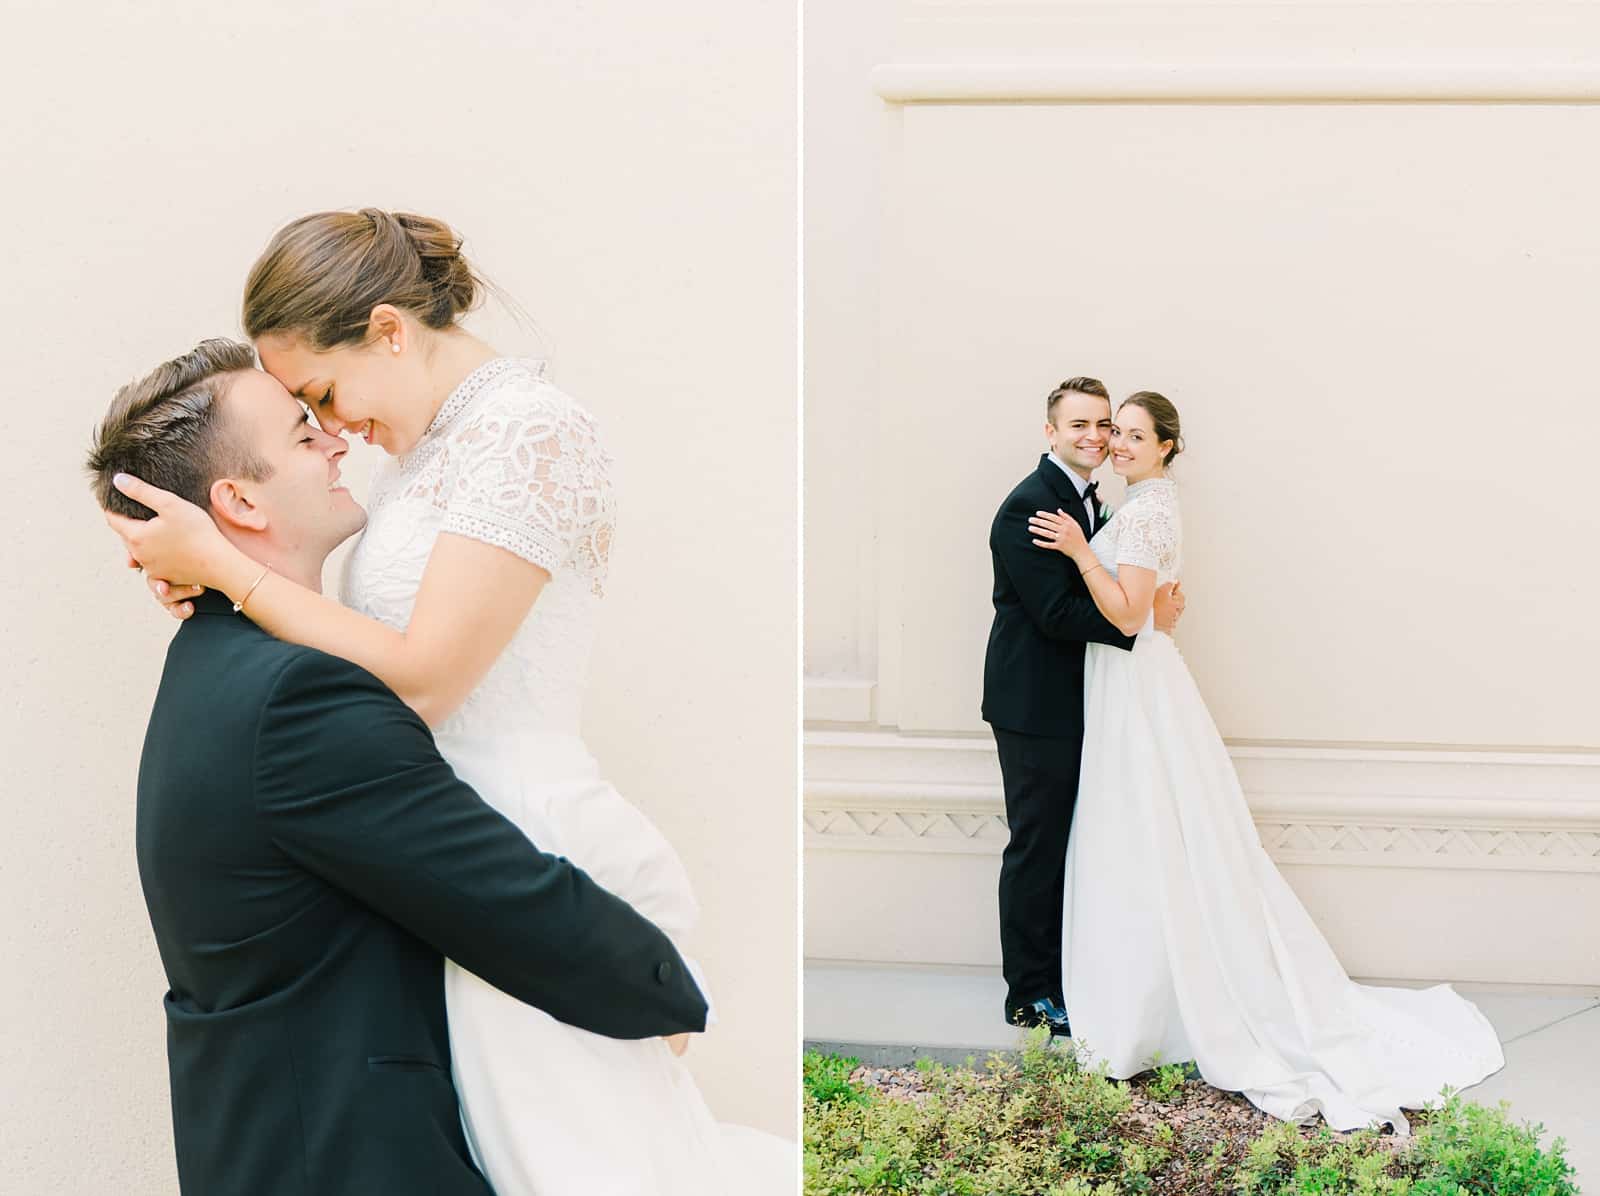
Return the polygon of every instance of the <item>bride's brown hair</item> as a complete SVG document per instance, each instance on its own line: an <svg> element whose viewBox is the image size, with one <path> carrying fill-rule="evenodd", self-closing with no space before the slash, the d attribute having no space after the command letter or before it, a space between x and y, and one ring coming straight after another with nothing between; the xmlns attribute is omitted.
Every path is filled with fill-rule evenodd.
<svg viewBox="0 0 1600 1196"><path fill-rule="evenodd" d="M1139 407L1148 414L1152 422L1158 441L1170 441L1173 445L1162 460L1163 467L1168 466L1184 449L1177 409L1167 398L1155 391L1140 391L1128 396L1117 409L1130 405Z"/></svg>
<svg viewBox="0 0 1600 1196"><path fill-rule="evenodd" d="M480 300L484 282L461 252L461 239L443 221L415 214L364 208L355 212L333 211L302 216L277 232L250 271L243 299L243 326L251 341L269 333L291 333L304 338L312 349L321 351L366 340L372 308L387 303L410 313L430 329L446 329Z"/></svg>

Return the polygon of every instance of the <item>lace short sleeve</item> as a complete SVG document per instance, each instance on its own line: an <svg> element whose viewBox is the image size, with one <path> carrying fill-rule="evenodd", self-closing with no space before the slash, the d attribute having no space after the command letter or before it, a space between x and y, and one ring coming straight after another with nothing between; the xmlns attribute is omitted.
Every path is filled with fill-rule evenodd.
<svg viewBox="0 0 1600 1196"><path fill-rule="evenodd" d="M533 388L515 387L486 396L478 410L466 413L449 438L450 469L444 497L445 517L441 530L497 545L551 573L573 568L589 578L597 593L603 580L613 522L609 459L601 445L593 417L556 389L541 383Z"/></svg>
<svg viewBox="0 0 1600 1196"><path fill-rule="evenodd" d="M1115 559L1118 565L1129 565L1149 569L1163 575L1170 575L1176 571L1179 542L1179 532L1176 513L1169 504L1158 502L1131 503L1122 513Z"/></svg>

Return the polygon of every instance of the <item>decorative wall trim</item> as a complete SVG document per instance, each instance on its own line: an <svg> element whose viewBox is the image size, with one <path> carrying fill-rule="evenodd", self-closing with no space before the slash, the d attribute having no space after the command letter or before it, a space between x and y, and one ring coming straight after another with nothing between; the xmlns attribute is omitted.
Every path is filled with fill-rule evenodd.
<svg viewBox="0 0 1600 1196"><path fill-rule="evenodd" d="M867 678L808 676L804 680L804 720L809 723L817 722L862 724L874 722L875 683Z"/></svg>
<svg viewBox="0 0 1600 1196"><path fill-rule="evenodd" d="M808 806L804 815L807 846L827 849L948 851L999 854L1009 838L1004 811L960 810L944 812L889 808L860 808L814 809Z"/></svg>
<svg viewBox="0 0 1600 1196"><path fill-rule="evenodd" d="M1600 62L1496 64L1403 63L1365 64L1243 62L1232 64L1143 63L1107 64L1033 63L923 63L882 64L873 70L872 85L878 96L893 104L1019 102L1104 103L1243 103L1276 104L1355 102L1394 103L1600 103Z"/></svg>
<svg viewBox="0 0 1600 1196"><path fill-rule="evenodd" d="M1235 745L1230 750L1264 846L1277 862L1317 865L1600 873L1600 753L1349 747ZM1008 835L997 761L988 738L920 737L877 731L810 731L805 735L805 837L807 850L999 854Z"/></svg>

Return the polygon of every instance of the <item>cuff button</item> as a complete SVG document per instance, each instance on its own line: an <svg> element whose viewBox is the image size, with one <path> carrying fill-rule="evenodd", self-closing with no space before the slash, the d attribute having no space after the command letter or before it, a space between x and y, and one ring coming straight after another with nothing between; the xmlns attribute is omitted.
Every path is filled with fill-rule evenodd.
<svg viewBox="0 0 1600 1196"><path fill-rule="evenodd" d="M673 973L673 965L668 961L663 961L657 964L655 971L655 976L659 983L664 984L668 983L672 977Z"/></svg>

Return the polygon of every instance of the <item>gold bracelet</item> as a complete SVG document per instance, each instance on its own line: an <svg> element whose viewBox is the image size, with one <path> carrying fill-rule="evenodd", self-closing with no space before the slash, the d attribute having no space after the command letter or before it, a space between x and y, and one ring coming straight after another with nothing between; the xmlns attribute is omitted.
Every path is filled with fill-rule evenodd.
<svg viewBox="0 0 1600 1196"><path fill-rule="evenodd" d="M234 613L240 613L253 592L271 571L270 566L267 566L238 601L232 603L232 609Z"/></svg>
<svg viewBox="0 0 1600 1196"><path fill-rule="evenodd" d="M1086 570L1081 573L1081 577L1085 578L1096 569L1104 567L1098 562L1088 570Z"/></svg>

